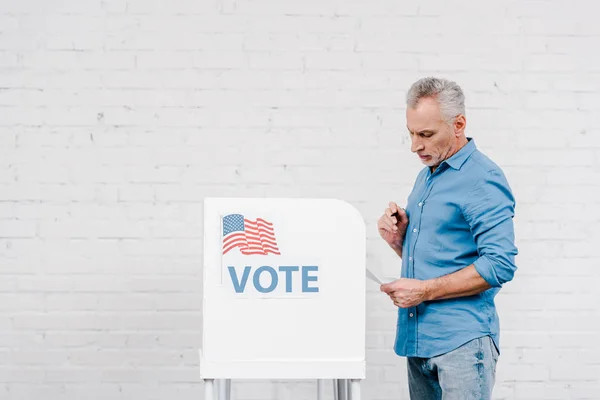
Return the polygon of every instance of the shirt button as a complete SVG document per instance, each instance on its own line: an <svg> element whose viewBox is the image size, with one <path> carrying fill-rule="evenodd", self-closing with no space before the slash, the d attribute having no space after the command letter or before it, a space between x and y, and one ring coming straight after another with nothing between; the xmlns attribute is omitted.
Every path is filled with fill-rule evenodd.
<svg viewBox="0 0 600 400"><path fill-rule="evenodd" d="M413 317L413 315L415 314L411 313L410 312L409 317Z"/></svg>
<svg viewBox="0 0 600 400"><path fill-rule="evenodd" d="M421 207L423 203L421 201L420 203L419 201L418 206Z"/></svg>
<svg viewBox="0 0 600 400"><path fill-rule="evenodd" d="M411 260L413 259L411 255L409 258L409 261L413 261Z"/></svg>
<svg viewBox="0 0 600 400"><path fill-rule="evenodd" d="M415 229L414 227L413 232L415 232L416 234L417 230L416 227Z"/></svg>

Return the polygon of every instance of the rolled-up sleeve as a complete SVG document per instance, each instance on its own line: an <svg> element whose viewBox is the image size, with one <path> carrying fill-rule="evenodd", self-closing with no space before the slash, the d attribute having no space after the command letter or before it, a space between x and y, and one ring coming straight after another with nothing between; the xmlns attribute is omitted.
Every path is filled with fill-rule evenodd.
<svg viewBox="0 0 600 400"><path fill-rule="evenodd" d="M515 257L518 253L515 241L514 226L513 222L515 206L514 196L504 175L500 170L493 170L487 172L474 186L468 194L463 207L463 213L473 235L478 252L478 257L474 264L475 269L491 287L500 287L505 283L513 279L516 270Z"/></svg>

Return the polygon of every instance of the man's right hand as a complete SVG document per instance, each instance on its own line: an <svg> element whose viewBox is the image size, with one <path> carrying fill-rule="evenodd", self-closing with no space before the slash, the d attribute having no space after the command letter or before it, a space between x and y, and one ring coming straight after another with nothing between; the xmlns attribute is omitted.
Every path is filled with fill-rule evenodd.
<svg viewBox="0 0 600 400"><path fill-rule="evenodd" d="M397 253L401 254L402 246L405 236L409 220L405 210L400 207L394 202L390 202L388 208L386 208L384 213L379 219L377 224L380 235ZM399 219L392 215L397 212L399 217Z"/></svg>

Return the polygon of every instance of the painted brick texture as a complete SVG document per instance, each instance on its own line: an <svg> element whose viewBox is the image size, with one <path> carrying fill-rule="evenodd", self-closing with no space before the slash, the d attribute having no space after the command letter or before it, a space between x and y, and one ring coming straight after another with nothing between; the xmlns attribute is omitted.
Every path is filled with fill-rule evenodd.
<svg viewBox="0 0 600 400"><path fill-rule="evenodd" d="M360 211L367 223L369 263L391 275L399 270L398 260L377 235L376 220L391 199L403 204L421 165L411 151L404 118L404 94L413 81L429 74L457 80L467 94L467 132L484 152L504 169L517 199L516 219L519 271L498 297L503 346L497 373L495 399L597 399L600 392L600 315L598 233L600 218L600 31L596 2L551 0L491 2L469 1L312 0L306 1L246 0L110 0L0 1L0 398L10 400L203 399L203 386L197 375L201 322L202 199L207 196L334 197L348 201ZM405 361L392 353L395 319L393 304L369 282L367 301L367 379L362 383L363 397L372 400L408 399ZM316 399L316 383L296 381L240 381L233 384L234 400Z"/></svg>

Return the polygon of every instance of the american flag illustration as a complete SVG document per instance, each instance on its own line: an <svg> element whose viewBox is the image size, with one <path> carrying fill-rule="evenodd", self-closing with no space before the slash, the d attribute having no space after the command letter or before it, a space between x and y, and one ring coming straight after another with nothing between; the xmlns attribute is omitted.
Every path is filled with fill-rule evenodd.
<svg viewBox="0 0 600 400"><path fill-rule="evenodd" d="M254 220L246 219L242 214L230 214L223 217L223 254L225 254L237 246L243 255L265 255L269 253L280 255L279 249L277 245L275 234L272 223L261 218Z"/></svg>

